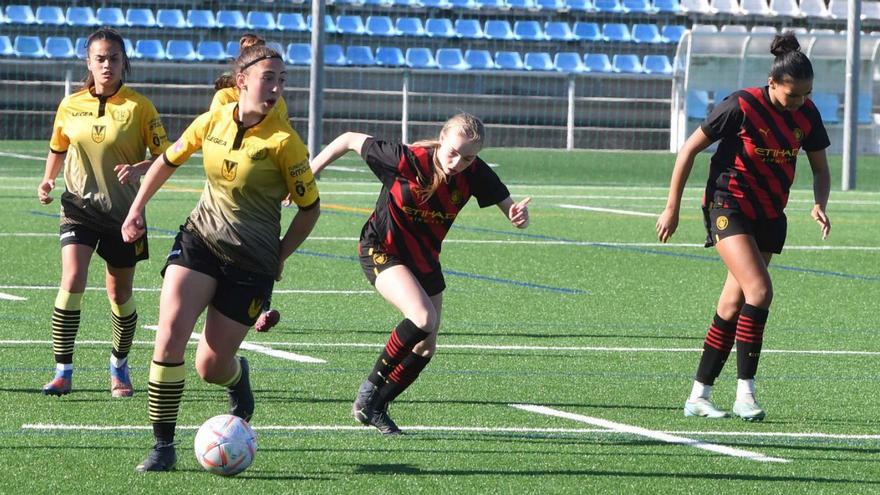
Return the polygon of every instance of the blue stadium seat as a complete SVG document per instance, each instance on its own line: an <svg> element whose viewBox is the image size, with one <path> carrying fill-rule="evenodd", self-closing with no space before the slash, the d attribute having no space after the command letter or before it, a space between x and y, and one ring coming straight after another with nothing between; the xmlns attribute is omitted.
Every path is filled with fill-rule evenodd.
<svg viewBox="0 0 880 495"><path fill-rule="evenodd" d="M169 60L176 61L194 61L198 59L198 56L192 43L190 40L169 40L166 45L166 55Z"/></svg>
<svg viewBox="0 0 880 495"><path fill-rule="evenodd" d="M400 48L395 46L390 47L386 46L379 46L376 50L376 60L379 65L390 67L401 67L406 65L406 61Z"/></svg>
<svg viewBox="0 0 880 495"><path fill-rule="evenodd" d="M621 73L631 73L640 74L644 72L643 66L638 56L631 54L618 54L613 56L612 63L613 71Z"/></svg>
<svg viewBox="0 0 880 495"><path fill-rule="evenodd" d="M448 9L452 7L448 0L421 0L421 3L424 7L431 8Z"/></svg>
<svg viewBox="0 0 880 495"><path fill-rule="evenodd" d="M538 21L528 20L523 20L521 21L515 21L513 28L515 39L519 40L536 41L541 41L547 39L540 24Z"/></svg>
<svg viewBox="0 0 880 495"><path fill-rule="evenodd" d="M526 70L533 71L551 71L555 70L555 65L549 54L544 52L529 52L525 54L524 63Z"/></svg>
<svg viewBox="0 0 880 495"><path fill-rule="evenodd" d="M48 58L58 59L61 58L74 58L76 55L72 41L66 37L59 37L51 36L46 38L45 46L44 50Z"/></svg>
<svg viewBox="0 0 880 495"><path fill-rule="evenodd" d="M436 61L440 69L447 70L466 70L470 69L470 65L466 61L463 54L459 48L439 48L436 53Z"/></svg>
<svg viewBox="0 0 880 495"><path fill-rule="evenodd" d="M658 12L658 9L651 4L650 0L623 0L622 5L625 11L634 13L653 14Z"/></svg>
<svg viewBox="0 0 880 495"><path fill-rule="evenodd" d="M138 59L157 60L164 60L167 58L166 53L161 41L154 39L141 39L136 42L134 50L135 50L134 58Z"/></svg>
<svg viewBox="0 0 880 495"><path fill-rule="evenodd" d="M872 95L869 93L860 93L858 99L858 103L857 122L860 124L867 124L873 122L873 112Z"/></svg>
<svg viewBox="0 0 880 495"><path fill-rule="evenodd" d="M661 30L661 35L665 42L670 43L678 43L682 36L686 30L686 26L676 25L665 25Z"/></svg>
<svg viewBox="0 0 880 495"><path fill-rule="evenodd" d="M238 10L218 10L216 17L217 27L221 28L238 29L245 29L247 26L243 13Z"/></svg>
<svg viewBox="0 0 880 495"><path fill-rule="evenodd" d="M495 63L489 51L485 50L474 50L468 49L465 53L465 60L470 66L472 70L491 70L496 68Z"/></svg>
<svg viewBox="0 0 880 495"><path fill-rule="evenodd" d="M814 92L810 97L820 112L823 122L829 124L841 123L841 119L839 114L840 106L840 102L839 95L835 93Z"/></svg>
<svg viewBox="0 0 880 495"><path fill-rule="evenodd" d="M312 59L310 43L290 43L287 47L286 56L287 62L293 65L310 65Z"/></svg>
<svg viewBox="0 0 880 495"><path fill-rule="evenodd" d="M437 68L438 66L433 54L430 49L421 47L411 47L406 50L406 65L411 68L422 69L426 69Z"/></svg>
<svg viewBox="0 0 880 495"><path fill-rule="evenodd" d="M574 34L576 39L584 41L604 41L604 38L597 23L579 21L574 23Z"/></svg>
<svg viewBox="0 0 880 495"><path fill-rule="evenodd" d="M499 51L495 53L495 61L497 68L504 70L524 70L524 64L521 56L519 52L511 51Z"/></svg>
<svg viewBox="0 0 880 495"><path fill-rule="evenodd" d="M450 5L454 8L459 9L478 9L479 7L474 0L449 0Z"/></svg>
<svg viewBox="0 0 880 495"><path fill-rule="evenodd" d="M346 57L348 65L357 66L373 66L377 64L371 47L360 45L354 45L346 47Z"/></svg>
<svg viewBox="0 0 880 495"><path fill-rule="evenodd" d="M565 0L537 0L536 3L538 8L541 10L560 12L568 10L565 4Z"/></svg>
<svg viewBox="0 0 880 495"><path fill-rule="evenodd" d="M479 39L486 38L479 20L473 19L459 19L455 21L455 29L457 34L460 38L471 39Z"/></svg>
<svg viewBox="0 0 880 495"><path fill-rule="evenodd" d="M575 40L576 38L568 23L563 21L549 21L545 23L544 28L545 33L548 39L552 41L568 41Z"/></svg>
<svg viewBox="0 0 880 495"><path fill-rule="evenodd" d="M603 26L603 36L607 41L626 42L632 41L632 39L629 28L626 24L618 23L608 23Z"/></svg>
<svg viewBox="0 0 880 495"><path fill-rule="evenodd" d="M557 52L554 58L554 64L557 71L567 73L582 73L588 71L579 53L575 52Z"/></svg>
<svg viewBox="0 0 880 495"><path fill-rule="evenodd" d="M325 33L338 33L337 27L335 22L331 15L324 15L324 27ZM306 18L306 23L310 31L312 27L312 16L308 15Z"/></svg>
<svg viewBox="0 0 880 495"><path fill-rule="evenodd" d="M66 15L67 23L72 26L87 27L97 26L99 23L95 16L94 11L91 7L68 7Z"/></svg>
<svg viewBox="0 0 880 495"><path fill-rule="evenodd" d="M510 24L507 20L487 20L484 25L484 31L486 38L494 40L514 40L514 34Z"/></svg>
<svg viewBox="0 0 880 495"><path fill-rule="evenodd" d="M392 5L399 7L422 7L423 5L420 0L393 0Z"/></svg>
<svg viewBox="0 0 880 495"><path fill-rule="evenodd" d="M681 8L679 0L653 0L653 5L657 10L658 12L665 13L677 13L681 12Z"/></svg>
<svg viewBox="0 0 880 495"><path fill-rule="evenodd" d="M347 35L360 35L365 34L365 27L363 21L359 15L339 15L336 20L336 32Z"/></svg>
<svg viewBox="0 0 880 495"><path fill-rule="evenodd" d="M271 12L263 11L248 11L246 18L246 23L249 29L254 30L277 30L277 25L274 16Z"/></svg>
<svg viewBox="0 0 880 495"><path fill-rule="evenodd" d="M481 10L505 10L510 8L506 1L507 0L476 0L477 4Z"/></svg>
<svg viewBox="0 0 880 495"><path fill-rule="evenodd" d="M199 41L197 45L197 55L200 60L215 61L225 61L227 57L227 54L221 42L217 41Z"/></svg>
<svg viewBox="0 0 880 495"><path fill-rule="evenodd" d="M444 18L427 18L425 25L425 29L428 36L431 37L454 38L456 35L452 22L448 19Z"/></svg>
<svg viewBox="0 0 880 495"><path fill-rule="evenodd" d="M360 6L364 5L364 0L332 0L325 2L328 5L335 5L340 6L349 5Z"/></svg>
<svg viewBox="0 0 880 495"><path fill-rule="evenodd" d="M5 10L7 22L13 24L35 24L36 20L32 8L28 5L8 5Z"/></svg>
<svg viewBox="0 0 880 495"><path fill-rule="evenodd" d="M126 15L126 25L133 27L156 27L156 20L151 9L145 8L128 8Z"/></svg>
<svg viewBox="0 0 880 495"><path fill-rule="evenodd" d="M226 49L227 57L232 59L236 59L240 53L240 45L239 41L235 40L233 41L229 41L226 45Z"/></svg>
<svg viewBox="0 0 880 495"><path fill-rule="evenodd" d="M686 113L688 118L702 120L707 116L709 103L708 92L703 90L689 90L687 93L687 98L686 102L687 108Z"/></svg>
<svg viewBox="0 0 880 495"><path fill-rule="evenodd" d="M643 62L643 69L646 74L655 74L672 75L673 69L669 59L666 55L645 55Z"/></svg>
<svg viewBox="0 0 880 495"><path fill-rule="evenodd" d="M35 18L38 25L59 26L66 25L66 18L62 8L55 6L40 6L36 8Z"/></svg>
<svg viewBox="0 0 880 495"><path fill-rule="evenodd" d="M41 58L45 57L45 53L42 42L39 37L35 36L20 35L15 37L13 48L16 56L28 58Z"/></svg>
<svg viewBox="0 0 880 495"><path fill-rule="evenodd" d="M656 24L634 24L632 28L632 40L638 43L645 43L656 44L665 42Z"/></svg>
<svg viewBox="0 0 880 495"><path fill-rule="evenodd" d="M12 45L12 41L10 40L9 36L5 35L0 35L0 56L11 56L15 54L15 52Z"/></svg>
<svg viewBox="0 0 880 495"><path fill-rule="evenodd" d="M183 11L179 9L158 9L156 13L156 24L161 28L167 28L182 29L188 27Z"/></svg>
<svg viewBox="0 0 880 495"><path fill-rule="evenodd" d="M619 0L594 0L594 6L598 12L603 13L624 13L625 11L622 5Z"/></svg>
<svg viewBox="0 0 880 495"><path fill-rule="evenodd" d="M595 12L596 10L593 4L592 0L566 0L565 4L568 9L573 12Z"/></svg>
<svg viewBox="0 0 880 495"><path fill-rule="evenodd" d="M365 24L366 33L371 36L396 36L399 34L389 16L368 16L366 20L366 26Z"/></svg>
<svg viewBox="0 0 880 495"><path fill-rule="evenodd" d="M363 0L363 5L368 6L372 6L389 7L393 5L393 0Z"/></svg>
<svg viewBox="0 0 880 495"><path fill-rule="evenodd" d="M285 52L285 48L283 44L279 42L273 41L267 41L266 46L272 49L276 52L283 57L283 56Z"/></svg>
<svg viewBox="0 0 880 495"><path fill-rule="evenodd" d="M187 12L187 23L190 27L202 29L209 29L217 27L216 18L212 10L192 9Z"/></svg>
<svg viewBox="0 0 880 495"><path fill-rule="evenodd" d="M96 15L99 25L115 27L123 27L127 25L126 23L125 16L120 8L110 7L102 7L96 9Z"/></svg>
<svg viewBox="0 0 880 495"><path fill-rule="evenodd" d="M399 17L396 22L396 29L402 36L425 36L426 34L421 19L414 17Z"/></svg>
<svg viewBox="0 0 880 495"><path fill-rule="evenodd" d="M584 57L585 66L592 72L609 73L613 71L610 59L607 54L601 53L587 53Z"/></svg>
<svg viewBox="0 0 880 495"><path fill-rule="evenodd" d="M335 44L327 44L324 48L324 64L328 66L343 66L347 65L347 58L341 45Z"/></svg>
<svg viewBox="0 0 880 495"><path fill-rule="evenodd" d="M535 0L506 0L509 8L517 10L538 10L538 8Z"/></svg>
<svg viewBox="0 0 880 495"><path fill-rule="evenodd" d="M285 31L304 32L308 30L305 19L301 13L293 13L283 12L278 14L276 25L280 30Z"/></svg>

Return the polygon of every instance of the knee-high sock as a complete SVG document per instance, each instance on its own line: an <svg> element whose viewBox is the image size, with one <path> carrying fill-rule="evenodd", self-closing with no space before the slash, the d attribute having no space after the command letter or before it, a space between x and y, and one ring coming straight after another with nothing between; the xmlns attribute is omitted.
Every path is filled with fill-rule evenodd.
<svg viewBox="0 0 880 495"><path fill-rule="evenodd" d="M734 344L736 333L738 314L730 320L725 320L716 314L705 338L703 350L695 379L704 385L712 386L723 368Z"/></svg>
<svg viewBox="0 0 880 495"><path fill-rule="evenodd" d="M751 380L755 377L762 347L764 328L769 314L768 310L745 304L742 309L738 321L736 331L737 359L738 379Z"/></svg>
<svg viewBox="0 0 880 495"><path fill-rule="evenodd" d="M150 367L148 387L149 418L153 426L154 436L158 442L172 443L174 438L174 432L184 389L185 377L185 368L184 363L165 363L153 361Z"/></svg>
<svg viewBox="0 0 880 495"><path fill-rule="evenodd" d="M83 293L71 293L59 288L55 301L52 318L52 329L53 351L56 363L65 364L72 364L76 334L80 325L81 303Z"/></svg>
<svg viewBox="0 0 880 495"><path fill-rule="evenodd" d="M119 360L125 359L129 353L137 326L137 321L138 317L137 313L135 300L132 296L128 301L120 305L111 302L111 318L113 330L113 340L112 355Z"/></svg>
<svg viewBox="0 0 880 495"><path fill-rule="evenodd" d="M379 390L379 399L375 408L380 409L384 404L394 400L414 382L422 371L428 364L433 356L425 357L411 352L406 358L391 371L386 385Z"/></svg>
<svg viewBox="0 0 880 495"><path fill-rule="evenodd" d="M390 337L367 379L379 388L385 384L391 371L406 357L410 354L414 346L430 335L419 328L410 319L403 319L392 332Z"/></svg>

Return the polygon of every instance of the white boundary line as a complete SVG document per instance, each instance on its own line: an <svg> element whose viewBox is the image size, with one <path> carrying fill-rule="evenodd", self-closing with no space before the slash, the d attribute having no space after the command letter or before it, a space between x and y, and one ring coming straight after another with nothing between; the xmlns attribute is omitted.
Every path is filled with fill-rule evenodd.
<svg viewBox="0 0 880 495"><path fill-rule="evenodd" d="M704 442L685 437L602 419L561 411L543 406L519 404L510 404L511 407L530 412L572 420L605 428L613 431L646 437L668 443L688 446L724 455L762 462L768 462L787 463L792 461L787 459L772 457L757 452Z"/></svg>
<svg viewBox="0 0 880 495"><path fill-rule="evenodd" d="M374 290L319 290L297 289L275 289L272 294L297 294L320 295L348 295L375 294ZM39 286L17 285L0 285L0 289L9 290L58 290L58 286ZM161 288L132 288L137 292L160 292ZM86 291L106 291L106 287L87 287Z"/></svg>
<svg viewBox="0 0 880 495"><path fill-rule="evenodd" d="M22 297L0 292L0 300L20 301L24 301L28 299L23 297Z"/></svg>
<svg viewBox="0 0 880 495"><path fill-rule="evenodd" d="M587 211L625 215L631 216L648 217L654 218L658 217L658 213L653 213L616 209L584 206L565 204L560 204L556 206L566 209L586 210Z"/></svg>

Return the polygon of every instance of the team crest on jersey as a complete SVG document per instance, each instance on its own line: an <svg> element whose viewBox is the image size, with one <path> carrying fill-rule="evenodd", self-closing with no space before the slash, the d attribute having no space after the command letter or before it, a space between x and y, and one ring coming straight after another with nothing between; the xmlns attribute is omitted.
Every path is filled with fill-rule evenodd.
<svg viewBox="0 0 880 495"><path fill-rule="evenodd" d="M106 125L94 125L92 131L91 136L92 140L96 143L101 143L105 140L106 136Z"/></svg>
<svg viewBox="0 0 880 495"><path fill-rule="evenodd" d="M803 131L799 128L795 128L793 131L794 136L795 140L800 141L802 140L803 136Z"/></svg>
<svg viewBox="0 0 880 495"><path fill-rule="evenodd" d="M229 160L224 160L223 163L221 172L223 177L228 181L232 181L235 179L237 171L237 163Z"/></svg>
<svg viewBox="0 0 880 495"><path fill-rule="evenodd" d="M450 194L450 200L453 204L458 205L460 205L462 201L462 196L459 190L452 190Z"/></svg>
<svg viewBox="0 0 880 495"><path fill-rule="evenodd" d="M121 123L127 122L131 116L130 110L122 108L124 109L116 109L111 111L111 115L114 121Z"/></svg>
<svg viewBox="0 0 880 495"><path fill-rule="evenodd" d="M716 227L719 231L723 231L724 230L728 227L729 223L729 221L727 217L722 215L723 216L718 216L716 220Z"/></svg>
<svg viewBox="0 0 880 495"><path fill-rule="evenodd" d="M250 318L255 318L259 315L263 305L263 301L261 299L253 298L248 308L248 314Z"/></svg>
<svg viewBox="0 0 880 495"><path fill-rule="evenodd" d="M266 159L268 155L268 149L263 147L253 146L249 146L246 151L248 156L253 160L257 160L257 161Z"/></svg>

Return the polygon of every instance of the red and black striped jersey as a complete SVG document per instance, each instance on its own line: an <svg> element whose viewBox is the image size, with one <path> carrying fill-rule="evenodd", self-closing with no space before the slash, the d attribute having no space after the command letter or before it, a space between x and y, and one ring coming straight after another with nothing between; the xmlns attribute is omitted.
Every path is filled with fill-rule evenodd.
<svg viewBox="0 0 880 495"><path fill-rule="evenodd" d="M479 157L466 169L443 182L429 199L423 202L418 199L416 193L421 183L429 185L434 174L433 158L434 149L415 147L368 138L362 148L362 157L383 185L375 209L362 229L360 243L362 247L373 247L405 261L411 269L427 274L440 269L439 256L442 243L458 214L472 196L476 197L480 207L487 207L498 203L510 196L508 189L489 166Z"/></svg>
<svg viewBox="0 0 880 495"><path fill-rule="evenodd" d="M767 86L738 90L717 105L701 125L703 132L713 141L721 140L711 160L710 172L703 200L703 207L719 206L741 210L750 219L773 219L781 217L788 200L790 188L794 179L797 156L800 150L817 151L828 147L830 142L819 112L813 102L808 99L796 111L778 110L771 102Z"/></svg>

